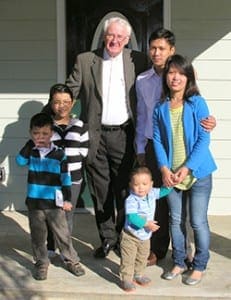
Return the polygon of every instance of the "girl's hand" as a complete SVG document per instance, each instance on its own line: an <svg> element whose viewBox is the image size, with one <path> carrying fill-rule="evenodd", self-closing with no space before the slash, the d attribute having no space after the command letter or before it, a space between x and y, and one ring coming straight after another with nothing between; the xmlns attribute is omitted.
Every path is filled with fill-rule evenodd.
<svg viewBox="0 0 231 300"><path fill-rule="evenodd" d="M186 177L189 173L189 169L186 167L184 166L180 168L175 172L174 176L175 184L181 183Z"/></svg>
<svg viewBox="0 0 231 300"><path fill-rule="evenodd" d="M162 167L161 169L162 177L163 185L167 187L172 187L176 184L175 181L175 175L171 170L166 167Z"/></svg>

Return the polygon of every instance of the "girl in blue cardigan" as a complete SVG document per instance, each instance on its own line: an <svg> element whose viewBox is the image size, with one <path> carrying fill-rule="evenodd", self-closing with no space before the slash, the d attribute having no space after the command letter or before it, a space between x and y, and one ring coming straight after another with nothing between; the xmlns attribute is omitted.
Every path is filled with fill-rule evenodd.
<svg viewBox="0 0 231 300"><path fill-rule="evenodd" d="M200 96L198 88L196 84L195 75L193 67L183 56L175 54L167 62L163 75L163 100L158 104L154 110L153 125L153 133L154 147L156 154L158 163L162 176L163 184L168 187L174 187L173 191L168 195L168 203L170 211L170 227L172 239L173 255L174 265L172 270L162 275L164 279L171 280L184 272L186 268L184 260L186 259L186 204L188 199L189 203L190 223L194 232L195 246L195 255L192 263L193 267L191 271L183 277L183 283L190 285L194 285L200 282L207 265L209 257L209 252L210 234L207 216L208 205L212 187L212 173L216 168L215 162L209 150L210 134L200 125L200 121L209 116L209 111L205 100Z"/></svg>

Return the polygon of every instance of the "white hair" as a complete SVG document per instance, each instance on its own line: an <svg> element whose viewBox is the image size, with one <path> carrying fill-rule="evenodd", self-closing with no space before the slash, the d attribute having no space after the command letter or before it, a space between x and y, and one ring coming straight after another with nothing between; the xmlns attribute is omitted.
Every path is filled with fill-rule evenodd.
<svg viewBox="0 0 231 300"><path fill-rule="evenodd" d="M118 17L113 17L111 18L106 20L104 24L104 33L106 33L108 29L109 26L113 23L117 23L124 27L126 30L129 37L131 36L132 29L131 26L128 21L122 18Z"/></svg>

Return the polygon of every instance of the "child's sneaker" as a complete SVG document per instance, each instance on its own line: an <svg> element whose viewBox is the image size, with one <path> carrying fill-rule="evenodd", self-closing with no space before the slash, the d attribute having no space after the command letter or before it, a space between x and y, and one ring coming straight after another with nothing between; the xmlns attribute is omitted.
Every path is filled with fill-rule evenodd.
<svg viewBox="0 0 231 300"><path fill-rule="evenodd" d="M48 265L46 264L36 263L34 269L34 278L37 280L45 280L47 279Z"/></svg>
<svg viewBox="0 0 231 300"><path fill-rule="evenodd" d="M75 263L68 261L66 261L65 264L68 271L77 276L81 276L85 274L85 271L80 264L81 263Z"/></svg>
<svg viewBox="0 0 231 300"><path fill-rule="evenodd" d="M148 285L151 281L151 279L149 277L145 276L135 276L134 279L134 281L138 284L142 286L144 286Z"/></svg>
<svg viewBox="0 0 231 300"><path fill-rule="evenodd" d="M64 255L61 253L60 256L60 260L61 258L62 262L65 262L66 259Z"/></svg>
<svg viewBox="0 0 231 300"><path fill-rule="evenodd" d="M132 292L136 290L136 287L133 282L128 281L124 280L126 281L122 281L121 284L122 289L127 292Z"/></svg>
<svg viewBox="0 0 231 300"><path fill-rule="evenodd" d="M56 257L57 256L57 252L56 254L55 250L49 250L47 252L48 254L48 258L51 259Z"/></svg>

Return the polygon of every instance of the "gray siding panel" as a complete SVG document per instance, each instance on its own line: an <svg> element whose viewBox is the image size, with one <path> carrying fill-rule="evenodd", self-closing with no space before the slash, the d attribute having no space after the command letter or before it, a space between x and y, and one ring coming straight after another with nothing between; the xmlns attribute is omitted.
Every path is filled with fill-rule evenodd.
<svg viewBox="0 0 231 300"><path fill-rule="evenodd" d="M6 171L6 181L0 184L1 197L0 206L0 210L9 209L25 210L26 208L24 202L26 191L26 179L27 169L18 167L15 162L15 157L26 141L29 137L29 125L30 117L34 114L41 111L44 104L47 103L48 94L19 94L0 94L0 107L4 107L4 109L0 110L0 165L5 167Z"/></svg>
<svg viewBox="0 0 231 300"><path fill-rule="evenodd" d="M5 167L6 171L6 181L0 184L1 199L0 204L0 210L11 209L25 210L26 180L26 168L19 168L15 163L15 156L23 145L29 136L29 120L32 115L40 111L42 107L47 101L50 86L56 82L57 74L57 45L56 0L0 0L0 106L5 109L0 110L0 165Z"/></svg>
<svg viewBox="0 0 231 300"><path fill-rule="evenodd" d="M211 113L217 118L217 126L211 134L211 148L219 169L214 174L214 185L209 210L209 214L231 214L231 207L229 187L231 180L230 170L231 166L231 156L230 152L231 146L231 117L230 113L231 109L231 92L230 94L231 78L231 1L223 0L195 0L191 1L187 0L175 0L171 2L171 20L172 24L171 28L176 35L176 40L177 52L187 56L192 60L197 73L198 83L201 93L207 100Z"/></svg>
<svg viewBox="0 0 231 300"><path fill-rule="evenodd" d="M54 0L38 0L40 1L34 0L0 0L0 19L3 20L34 20L41 19L43 16L43 19L47 19L51 20L56 18L56 1Z"/></svg>
<svg viewBox="0 0 231 300"><path fill-rule="evenodd" d="M56 0L44 1L17 0L5 1L0 0L0 5L0 91L4 93L16 93L47 92L50 85L56 82L57 74L57 48L56 15Z"/></svg>

